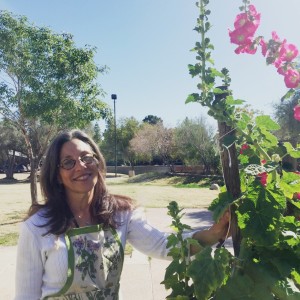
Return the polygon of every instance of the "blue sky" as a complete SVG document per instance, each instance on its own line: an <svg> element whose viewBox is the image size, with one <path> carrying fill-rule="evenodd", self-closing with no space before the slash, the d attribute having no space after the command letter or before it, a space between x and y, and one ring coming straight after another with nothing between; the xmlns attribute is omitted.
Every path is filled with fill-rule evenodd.
<svg viewBox="0 0 300 300"><path fill-rule="evenodd" d="M98 66L107 65L110 69L108 73L99 77L99 82L107 95L103 100L113 106L110 94L117 94L116 110L117 118L133 116L140 121L149 114L163 118L165 126L175 126L186 117L192 118L206 115L206 110L197 103L184 104L188 94L198 91L196 87L197 81L189 76L187 65L195 63L195 54L190 51L199 37L193 29L199 12L193 0L30 0L0 0L0 8L8 10L15 14L27 16L30 22L38 26L46 26L59 33L65 32L73 34L76 43L79 47L87 44L97 47L96 62ZM243 0L210 0L210 7L212 11L210 21L214 27L209 35L215 47L213 57L217 68L225 67L229 69L232 80L233 97L245 100L255 108L268 113L272 113L272 103L276 103L287 90L281 77L273 66L266 66L260 51L255 55L235 55L233 45L229 43L228 28L232 28L235 17ZM252 2L261 14L261 25L257 33L269 38L273 29L283 39L300 47L299 20L300 0L253 0ZM210 124L216 124L207 117Z"/></svg>

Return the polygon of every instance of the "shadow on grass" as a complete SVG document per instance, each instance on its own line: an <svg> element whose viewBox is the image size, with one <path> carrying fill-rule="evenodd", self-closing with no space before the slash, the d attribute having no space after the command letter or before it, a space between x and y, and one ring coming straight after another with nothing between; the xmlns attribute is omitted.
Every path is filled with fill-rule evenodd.
<svg viewBox="0 0 300 300"><path fill-rule="evenodd" d="M153 181L157 181L157 183L161 183L167 185L173 185L177 187L188 188L210 187L213 183L217 184L221 186L223 185L223 178L220 176L195 175L185 174L161 173L154 172L150 172L148 173L140 174L130 178L126 180L126 183L148 183Z"/></svg>
<svg viewBox="0 0 300 300"><path fill-rule="evenodd" d="M150 172L148 173L140 174L130 178L126 181L129 183L142 183L149 182L160 179L170 178L173 177L165 173Z"/></svg>
<svg viewBox="0 0 300 300"><path fill-rule="evenodd" d="M21 180L14 178L10 179L12 178L1 178L0 181L0 185L3 184L8 185L6 184L10 184L14 185L12 184L28 183L30 182L30 178L29 176L26 178Z"/></svg>

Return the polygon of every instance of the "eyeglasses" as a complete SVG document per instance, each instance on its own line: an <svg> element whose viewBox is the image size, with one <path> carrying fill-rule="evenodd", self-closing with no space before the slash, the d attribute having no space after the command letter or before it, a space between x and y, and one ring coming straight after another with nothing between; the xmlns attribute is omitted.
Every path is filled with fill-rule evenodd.
<svg viewBox="0 0 300 300"><path fill-rule="evenodd" d="M76 164L76 159L66 158L57 166L60 167L66 170L71 170ZM80 156L79 160L86 165L88 165L96 162L96 158L92 155L85 155L81 157Z"/></svg>

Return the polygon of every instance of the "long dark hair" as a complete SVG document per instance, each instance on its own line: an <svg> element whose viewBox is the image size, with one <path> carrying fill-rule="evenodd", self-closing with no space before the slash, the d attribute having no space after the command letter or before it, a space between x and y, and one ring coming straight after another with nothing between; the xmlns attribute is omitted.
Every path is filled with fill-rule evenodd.
<svg viewBox="0 0 300 300"><path fill-rule="evenodd" d="M89 145L94 153L95 157L98 162L98 180L94 188L94 195L90 207L90 213L92 217L98 224L102 224L106 227L111 226L115 228L119 225L115 219L115 212L122 210L129 210L133 209L133 200L125 196L109 194L105 183L106 169L106 164L104 158L95 142L90 137L80 130L70 130L61 132L52 142L49 146L44 161L43 159L40 177L40 183L42 195L44 199L44 204L33 204L29 211L29 217L42 208L46 208L43 212L43 217L47 218L45 225L50 227L47 233L51 233L57 235L64 233L72 226L73 216L66 200L65 191L63 186L58 179L59 170L58 166L62 147L65 143L74 139L78 139Z"/></svg>

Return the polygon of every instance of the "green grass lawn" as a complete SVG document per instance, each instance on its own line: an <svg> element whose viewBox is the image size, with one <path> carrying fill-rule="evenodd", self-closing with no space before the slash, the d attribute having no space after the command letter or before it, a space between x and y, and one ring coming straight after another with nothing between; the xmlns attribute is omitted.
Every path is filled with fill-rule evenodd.
<svg viewBox="0 0 300 300"><path fill-rule="evenodd" d="M221 183L215 178L202 178L199 176L172 176L164 174L151 173L134 176L130 178L127 176L108 176L106 181L110 192L116 194L122 194L133 198L136 202L138 206L142 206L146 208L157 208L166 207L172 201L177 201L180 207L185 208L207 208L211 202L218 195L217 191L212 191L208 188L212 182L216 182ZM0 245L15 245L17 242L19 229L18 225L22 220L31 204L30 193L30 185L25 174L15 174L16 180L10 182L0 177Z"/></svg>

